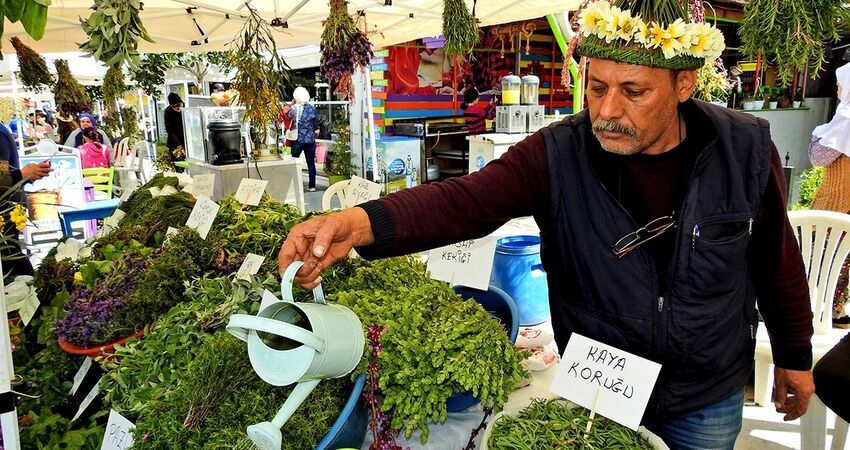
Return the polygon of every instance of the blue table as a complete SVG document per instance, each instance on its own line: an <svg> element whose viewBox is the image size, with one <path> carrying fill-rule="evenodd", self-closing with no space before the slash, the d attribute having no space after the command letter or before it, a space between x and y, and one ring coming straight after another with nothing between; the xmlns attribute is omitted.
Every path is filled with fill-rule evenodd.
<svg viewBox="0 0 850 450"><path fill-rule="evenodd" d="M83 206L78 208L66 206L57 206L56 209L58 213L63 234L70 237L74 237L71 225L73 222L85 220L102 219L111 216L120 204L120 199L111 199L109 200L97 201L88 203Z"/></svg>

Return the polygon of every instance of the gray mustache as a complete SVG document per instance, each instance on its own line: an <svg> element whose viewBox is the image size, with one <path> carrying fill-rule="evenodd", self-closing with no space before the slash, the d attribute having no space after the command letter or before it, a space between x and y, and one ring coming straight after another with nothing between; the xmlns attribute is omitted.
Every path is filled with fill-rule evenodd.
<svg viewBox="0 0 850 450"><path fill-rule="evenodd" d="M592 125L592 129L594 133L605 132L612 132L626 135L631 138L635 138L637 134L635 130L632 128L612 120L600 120L595 121Z"/></svg>

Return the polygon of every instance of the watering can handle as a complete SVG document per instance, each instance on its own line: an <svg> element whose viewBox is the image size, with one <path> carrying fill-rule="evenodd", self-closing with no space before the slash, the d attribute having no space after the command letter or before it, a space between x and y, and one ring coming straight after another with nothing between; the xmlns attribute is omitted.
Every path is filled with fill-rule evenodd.
<svg viewBox="0 0 850 450"><path fill-rule="evenodd" d="M294 298L292 290L294 278L298 270L303 266L304 262L302 261L293 261L285 270L282 276L281 287L282 299L283 301L292 303L294 302ZM320 284L313 289L313 293L316 303L325 304L325 298Z"/></svg>
<svg viewBox="0 0 850 450"><path fill-rule="evenodd" d="M240 314L235 314L230 317L226 330L243 341L247 341L248 335L248 330L264 332L284 337L303 344L315 350L320 353L324 352L325 348L324 341L313 333L302 328L269 318Z"/></svg>

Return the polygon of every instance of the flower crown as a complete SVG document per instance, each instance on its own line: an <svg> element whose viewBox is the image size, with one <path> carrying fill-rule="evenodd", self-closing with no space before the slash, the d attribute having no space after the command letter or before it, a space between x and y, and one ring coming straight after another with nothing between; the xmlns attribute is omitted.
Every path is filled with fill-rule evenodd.
<svg viewBox="0 0 850 450"><path fill-rule="evenodd" d="M725 47L724 37L721 31L712 25L704 22L687 22L681 17L666 25L655 21L644 21L639 15L632 15L631 11L622 9L605 0L599 0L588 4L579 15L579 33L591 42L579 46L579 53L589 56L661 67L678 68L696 68L720 56ZM666 61L653 60L651 54L660 51Z"/></svg>

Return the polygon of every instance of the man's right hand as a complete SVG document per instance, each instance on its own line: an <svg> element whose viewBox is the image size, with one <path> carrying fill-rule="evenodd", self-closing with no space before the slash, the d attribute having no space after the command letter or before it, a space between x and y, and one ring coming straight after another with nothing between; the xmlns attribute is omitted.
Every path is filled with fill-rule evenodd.
<svg viewBox="0 0 850 450"><path fill-rule="evenodd" d="M44 161L39 163L31 163L24 167L21 171L22 178L26 181L35 181L45 177L49 175L51 170L51 163L48 161Z"/></svg>
<svg viewBox="0 0 850 450"><path fill-rule="evenodd" d="M346 256L356 246L371 245L374 241L369 217L363 209L354 207L330 215L317 217L297 225L291 230L278 255L279 269L281 273L294 261L299 260L305 263L296 275L294 281L306 288L312 289L321 282L320 275L321 271Z"/></svg>

